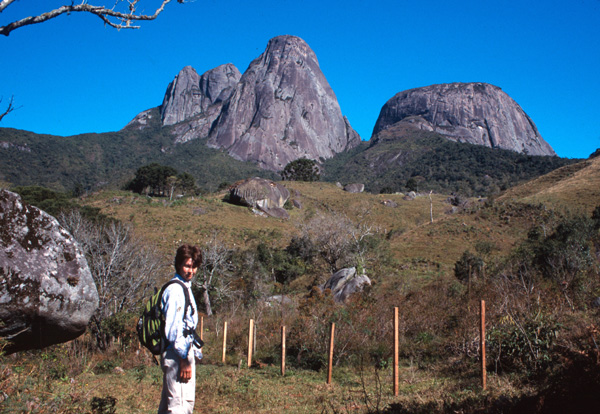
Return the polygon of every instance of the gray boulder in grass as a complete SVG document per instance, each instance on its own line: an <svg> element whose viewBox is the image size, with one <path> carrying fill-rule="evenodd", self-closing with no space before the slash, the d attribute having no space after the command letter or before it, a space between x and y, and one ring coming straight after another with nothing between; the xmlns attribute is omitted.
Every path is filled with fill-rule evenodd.
<svg viewBox="0 0 600 414"><path fill-rule="evenodd" d="M23 203L19 195L5 190L0 191L0 336L5 342L4 352L11 353L31 349L37 349L71 340L82 334L98 305L98 294L86 260L79 246L70 234L51 216L37 208Z"/></svg>
<svg viewBox="0 0 600 414"><path fill-rule="evenodd" d="M361 292L365 286L371 286L371 281L365 274L357 275L356 268L354 267L342 269L334 273L321 288L323 290L330 289L332 293L335 302L345 302L349 296L357 292Z"/></svg>
<svg viewBox="0 0 600 414"><path fill-rule="evenodd" d="M362 193L364 190L364 184L358 183L351 183L353 184L349 184L344 187L344 191L351 193Z"/></svg>
<svg viewBox="0 0 600 414"><path fill-rule="evenodd" d="M289 190L282 185L266 179L255 177L234 184L230 190L230 202L237 204L248 206L261 211L270 216L285 219L289 218L289 215L283 207L290 196Z"/></svg>

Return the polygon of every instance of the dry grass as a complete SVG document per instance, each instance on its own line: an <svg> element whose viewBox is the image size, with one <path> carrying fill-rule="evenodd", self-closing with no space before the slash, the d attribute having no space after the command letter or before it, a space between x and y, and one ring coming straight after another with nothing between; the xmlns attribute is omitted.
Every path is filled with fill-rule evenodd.
<svg viewBox="0 0 600 414"><path fill-rule="evenodd" d="M388 405L403 403L436 404L461 403L466 399L475 399L480 404L487 398L502 395L521 396L527 390L519 389L507 379L490 375L488 391L481 390L476 372L467 372L460 382L440 366L423 369L410 361L403 361L399 371L399 397L393 397L393 376L391 368L376 370L367 367L363 369L334 367L332 384L326 384L326 372L288 369L282 378L278 366L266 365L250 369L218 364L201 364L197 366L196 405L195 412L210 413L297 413L342 412L371 413L382 412ZM6 398L0 405L10 412L51 413L92 413L91 403L94 398L105 399L113 397L116 401L114 414L155 414L160 398L162 375L157 365L143 365L97 374L88 368L80 374L50 381L32 359L20 358L11 363L12 373L2 378L1 389Z"/></svg>
<svg viewBox="0 0 600 414"><path fill-rule="evenodd" d="M346 339L351 344L363 339L363 329L370 330L369 351L378 352L382 362L378 371L370 365L362 369L358 361L334 368L333 385L326 385L326 372L300 369L290 363L285 378L280 376L277 364L277 329L281 323L292 325L301 311L299 303L308 300L300 294L289 312L266 311L256 306L250 309L233 306L206 321L206 346L204 363L198 367L196 411L206 413L382 413L386 407L396 407L398 412L473 412L489 407L490 401L516 399L536 393L523 382L524 375L488 375L488 391L481 391L476 355L465 356L450 347L470 346L476 337L477 315L465 315L465 309L475 309L478 298L465 297L463 286L454 279L452 267L465 250L475 251L482 243L494 247L489 259L505 255L523 238L541 210L510 204L519 201L590 213L600 202L600 162L600 158L560 170L507 192L492 207L482 208L483 204L473 200L466 210L452 213L444 195L432 195L433 223L430 214L430 197L426 194L409 201L398 195L349 194L329 183L283 182L302 207L289 210L290 220L282 220L257 216L248 209L222 202L225 192L171 202L143 197L124 192L103 192L88 197L84 203L101 209L103 213L132 224L137 232L160 249L166 262L170 262L175 248L183 242L203 244L215 233L231 248L248 248L262 242L272 247L285 247L303 222L320 210L345 215L356 221L366 220L381 230L385 246L392 259L369 269L369 275L376 283L370 294L374 303L359 303L346 314L334 308L308 314L305 325L330 322L334 316L341 319L338 326L354 333ZM105 354L89 354L79 340L49 350L13 357L0 357L0 412L62 413L91 413L92 398L116 397L116 413L154 413L159 402L162 374L146 355L137 353L135 349L118 347ZM390 322L381 321L396 305L402 306L400 390L398 398L392 396L392 375L390 363ZM238 361L245 362L246 322L249 315L257 320L259 348L256 367L238 369ZM230 343L226 365L220 363L220 325L228 319ZM296 335L287 345L309 340L308 336ZM378 328L367 326L367 320L382 322ZM384 206L383 200L392 200L398 207ZM498 317L490 304L490 318ZM267 327L276 333L268 335Z"/></svg>
<svg viewBox="0 0 600 414"><path fill-rule="evenodd" d="M558 169L546 175L509 190L497 200L504 201L518 199L523 202L534 203L546 203L550 206L579 213L590 214L596 206L600 204L600 157L592 159Z"/></svg>

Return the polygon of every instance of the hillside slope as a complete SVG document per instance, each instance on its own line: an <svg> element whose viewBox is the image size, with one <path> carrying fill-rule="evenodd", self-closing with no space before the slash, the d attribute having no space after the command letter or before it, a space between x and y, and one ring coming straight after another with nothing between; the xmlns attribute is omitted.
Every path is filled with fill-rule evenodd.
<svg viewBox="0 0 600 414"><path fill-rule="evenodd" d="M196 180L196 184L204 191L213 191L223 182L232 182L252 176L261 176L267 178L275 178L276 174L260 169L254 164L233 159L221 151L209 148L204 144L204 140L195 140L184 144L174 145L168 128L161 128L151 125L145 130L126 129L121 131L98 134L84 134L67 137L41 135L26 131L0 127L0 180L13 185L39 185L62 191L71 191L76 185L80 185L85 189L94 191L101 188L118 188L133 178L137 169L142 166L155 162L175 168L180 172L189 172ZM159 113L155 110L153 119L159 118Z"/></svg>
<svg viewBox="0 0 600 414"><path fill-rule="evenodd" d="M433 191L443 193L459 193L465 196L483 196L493 194L576 161L552 156L533 156L502 149L494 149L472 144L454 142L435 132L423 130L414 125L404 122L399 122L381 131L368 144L364 143L360 146L324 162L324 179L328 181L351 182L363 182L367 190L373 192L390 192L405 191L407 181L412 178L417 182L419 191Z"/></svg>
<svg viewBox="0 0 600 414"><path fill-rule="evenodd" d="M535 179L509 189L499 197L497 201L504 201L514 199L530 203L548 203L557 207L561 207L588 214L597 206L600 205L600 156L563 167Z"/></svg>

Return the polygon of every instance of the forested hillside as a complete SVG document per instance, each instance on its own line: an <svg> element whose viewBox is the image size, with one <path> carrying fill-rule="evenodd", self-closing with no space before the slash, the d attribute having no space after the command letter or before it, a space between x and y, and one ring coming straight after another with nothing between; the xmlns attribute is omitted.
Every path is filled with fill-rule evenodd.
<svg viewBox="0 0 600 414"><path fill-rule="evenodd" d="M456 193L467 196L488 196L549 172L555 169L579 161L550 156L532 156L501 149L493 149L476 145L451 141L435 133L418 129L406 124L399 123L381 132L368 143L363 143L358 147L324 162L324 170L323 179L327 181L354 182L364 182L367 191L388 193L409 190L445 193Z"/></svg>
<svg viewBox="0 0 600 414"><path fill-rule="evenodd" d="M77 187L87 190L95 190L101 188L119 188L133 178L137 169L154 162L173 167L180 172L187 172L193 176L198 187L204 191L214 191L223 182L231 182L251 176L260 176L268 178L275 178L276 174L260 169L252 164L235 160L223 152L208 148L201 139L178 145L174 145L168 128L151 128L141 131L130 129L99 134L85 134L68 137L61 137L35 134L31 132L0 127L0 179L11 185L40 185L62 191L70 191Z"/></svg>

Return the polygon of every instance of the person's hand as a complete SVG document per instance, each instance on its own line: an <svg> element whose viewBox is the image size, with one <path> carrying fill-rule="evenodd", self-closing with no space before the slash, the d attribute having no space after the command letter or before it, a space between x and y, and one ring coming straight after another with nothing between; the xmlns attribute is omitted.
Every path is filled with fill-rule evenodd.
<svg viewBox="0 0 600 414"><path fill-rule="evenodd" d="M187 383L191 378L192 372L192 368L190 362L186 359L181 359L180 362L179 378L180 382L182 382Z"/></svg>

